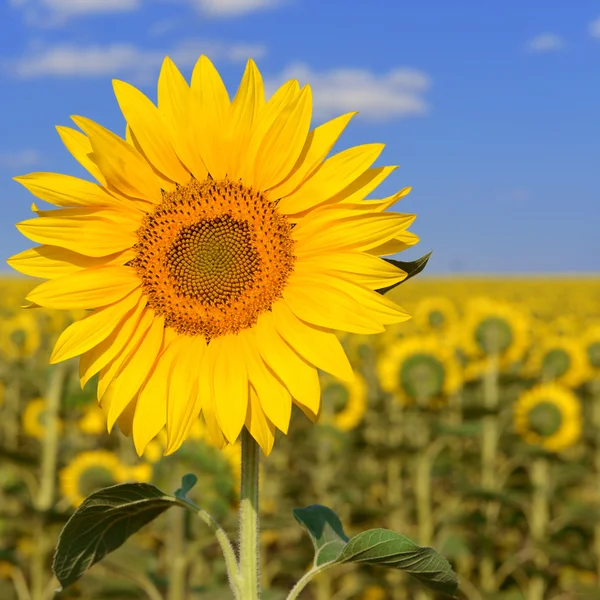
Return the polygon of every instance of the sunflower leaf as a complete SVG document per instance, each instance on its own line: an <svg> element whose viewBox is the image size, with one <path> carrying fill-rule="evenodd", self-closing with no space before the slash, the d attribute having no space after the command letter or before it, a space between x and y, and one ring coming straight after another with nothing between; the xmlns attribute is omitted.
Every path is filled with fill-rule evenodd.
<svg viewBox="0 0 600 600"><path fill-rule="evenodd" d="M329 508L321 505L311 505L305 508L294 509L293 514L296 519L304 528L308 533L315 548L315 556L314 563L315 567L321 566L322 564L336 560L349 539L344 532L342 524L339 518L335 512Z"/></svg>
<svg viewBox="0 0 600 600"><path fill-rule="evenodd" d="M173 506L184 506L180 500L169 496L154 486L146 483L126 483L112 486L93 493L84 500L67 522L60 535L54 557L52 570L63 589L79 579L90 567L118 548L133 534Z"/></svg>
<svg viewBox="0 0 600 600"><path fill-rule="evenodd" d="M447 560L440 555L432 548L419 546L409 539L392 531L384 529L373 529L359 534L352 538L344 548L337 560L339 563L352 562L370 565L376 565L403 570L418 579L421 583L434 590L451 596L455 595L458 589L458 579Z"/></svg>
<svg viewBox="0 0 600 600"><path fill-rule="evenodd" d="M416 260L409 262L405 262L383 257L383 260L401 269L407 273L407 277L401 281L392 285L376 290L379 293L383 295L398 286L407 281L416 275L422 272L427 264L432 252L430 251L429 253Z"/></svg>
<svg viewBox="0 0 600 600"><path fill-rule="evenodd" d="M374 529L359 534L350 539L346 536L341 522L336 513L327 507L319 505L313 505L300 509L294 509L293 515L309 534L315 549L315 557L312 573L316 573L336 564L347 563L358 563L388 567L405 571L433 590L452 596L456 594L458 587L458 580L449 563L432 548L419 546L409 539L392 531L384 529Z"/></svg>

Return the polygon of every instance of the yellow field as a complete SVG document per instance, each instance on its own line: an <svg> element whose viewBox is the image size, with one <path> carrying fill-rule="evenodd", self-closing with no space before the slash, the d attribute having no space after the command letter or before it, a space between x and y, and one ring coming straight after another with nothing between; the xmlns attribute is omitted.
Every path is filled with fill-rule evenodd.
<svg viewBox="0 0 600 600"><path fill-rule="evenodd" d="M294 416L288 436L278 435L272 455L262 463L263 548L265 600L282 599L312 560L311 544L293 518L290 509L318 502L335 508L350 533L372 527L387 527L434 548L450 560L461 580L461 597L471 600L559 600L600 598L600 278L430 278L421 276L390 293L415 318L376 336L343 335L342 340L359 376L352 386L322 375L324 407L319 426L313 426L300 412ZM167 491L174 491L186 471L198 474L199 482L190 495L231 531L235 530L239 447L219 451L208 443L201 422L179 452L165 458L160 435L139 459L130 440L117 431L106 433L104 419L94 400L94 380L82 392L75 360L48 368L47 363L53 343L63 328L84 314L20 308L33 281L7 277L0 282L0 598L4 600L49 600L57 586L49 571L57 535L75 507L92 491L119 481L150 481ZM231 597L218 547L208 530L182 511L173 510L131 538L123 548L108 557L59 597L89 599L217 600ZM427 599L435 596L399 573L347 565L321 576L302 598L321 600Z"/></svg>

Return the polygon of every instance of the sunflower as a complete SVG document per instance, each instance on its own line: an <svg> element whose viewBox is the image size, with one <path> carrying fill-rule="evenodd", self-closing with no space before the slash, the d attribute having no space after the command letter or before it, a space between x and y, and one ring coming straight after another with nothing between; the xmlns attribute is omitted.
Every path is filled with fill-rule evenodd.
<svg viewBox="0 0 600 600"><path fill-rule="evenodd" d="M587 380L590 374L586 349L580 338L563 335L563 336L548 337L540 341L531 354L528 364L528 371L532 376L541 377L543 381L553 380L565 386L573 388L577 387Z"/></svg>
<svg viewBox="0 0 600 600"><path fill-rule="evenodd" d="M463 333L461 345L468 358L477 362L490 355L497 354L501 368L509 367L522 359L529 347L530 341L530 318L524 309L517 305L482 297L475 299L468 303L465 317L462 325Z"/></svg>
<svg viewBox="0 0 600 600"><path fill-rule="evenodd" d="M343 115L309 131L312 108L311 89L293 80L283 85L266 102L261 74L251 59L232 102L214 65L202 55L195 66L189 86L170 58L164 60L158 82L158 106L130 84L114 80L115 95L128 124L125 140L85 117L72 117L83 132L59 126L59 135L72 153L100 185L62 174L35 173L15 178L35 195L61 208L37 211L37 216L16 225L23 234L42 245L12 257L8 264L25 274L48 279L26 296L32 305L58 309L91 309L92 313L67 328L58 339L50 362L54 363L79 355L81 385L99 373L97 396L111 429L116 422L133 439L138 455L166 424L168 455L178 449L201 413L217 447L236 441L244 424L268 455L273 445L275 428L287 433L293 402L315 421L321 411L317 367L345 381L353 381L352 368L333 330L366 333L384 332L385 325L405 321L410 315L377 290L402 282L407 273L379 257L397 253L417 241L407 230L416 216L385 211L410 190L406 188L384 200L364 200L396 167L371 168L384 146L367 143L325 158L354 114Z"/></svg>
<svg viewBox="0 0 600 600"><path fill-rule="evenodd" d="M89 494L102 488L133 479L131 469L122 463L116 455L106 450L95 450L80 453L65 467L59 472L60 489L63 496L75 507L79 506Z"/></svg>
<svg viewBox="0 0 600 600"><path fill-rule="evenodd" d="M458 313L455 305L450 299L442 296L430 296L422 299L417 305L414 311L414 322L420 331L425 332L447 333L455 327L458 321Z"/></svg>
<svg viewBox="0 0 600 600"><path fill-rule="evenodd" d="M46 428L48 424L48 416L46 410L46 400L42 398L37 398L28 402L22 414L22 427L25 434L33 438L42 439ZM59 430L62 430L62 422L58 421Z"/></svg>
<svg viewBox="0 0 600 600"><path fill-rule="evenodd" d="M514 424L516 432L529 444L538 445L549 451L561 451L575 444L581 436L582 422L580 402L576 396L570 389L555 383L541 384L522 394L514 407Z"/></svg>
<svg viewBox="0 0 600 600"><path fill-rule="evenodd" d="M398 340L387 348L378 358L377 369L380 385L383 390L392 394L403 404L410 404L416 401L426 400L432 407L445 402L448 396L456 392L462 384L461 370L454 350L437 337L431 336L419 336Z"/></svg>
<svg viewBox="0 0 600 600"><path fill-rule="evenodd" d="M41 341L38 324L34 315L30 312L22 312L11 317L0 320L0 353L10 359L22 359L33 355L39 348Z"/></svg>
<svg viewBox="0 0 600 600"><path fill-rule="evenodd" d="M600 378L600 324L594 324L583 335L582 344L587 356L587 363L590 371L595 378Z"/></svg>
<svg viewBox="0 0 600 600"><path fill-rule="evenodd" d="M354 381L350 383L339 381L326 374L320 374L321 380L322 397L327 409L323 411L322 422L326 424L330 424L342 431L348 431L355 428L361 421L367 406L367 386L362 376L357 374Z"/></svg>
<svg viewBox="0 0 600 600"><path fill-rule="evenodd" d="M85 407L84 413L77 421L77 428L83 433L87 435L100 435L106 431L106 421L100 408L96 405L91 404Z"/></svg>

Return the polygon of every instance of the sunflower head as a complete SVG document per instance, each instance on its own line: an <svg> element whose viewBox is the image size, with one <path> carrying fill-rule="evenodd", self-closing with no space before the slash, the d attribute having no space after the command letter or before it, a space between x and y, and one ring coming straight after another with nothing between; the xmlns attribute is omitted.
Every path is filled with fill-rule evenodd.
<svg viewBox="0 0 600 600"><path fill-rule="evenodd" d="M414 312L415 325L422 331L426 333L436 332L441 333L447 332L454 328L458 322L458 313L454 304L449 298L441 296L429 296L422 299L417 305Z"/></svg>
<svg viewBox="0 0 600 600"><path fill-rule="evenodd" d="M410 404L415 403L426 406L436 406L445 401L449 395L457 391L462 382L461 371L454 351L437 337L415 337L399 340L380 355L378 362L378 372L381 386L386 391L395 395L401 402Z"/></svg>
<svg viewBox="0 0 600 600"><path fill-rule="evenodd" d="M463 349L470 358L475 360L488 356L495 355L499 358L500 366L507 367L522 359L529 346L530 336L530 324L528 316L523 309L519 306L486 298L477 298L470 302L467 307L464 323L464 336L462 342Z"/></svg>
<svg viewBox="0 0 600 600"><path fill-rule="evenodd" d="M41 342L38 323L35 314L30 311L23 311L6 319L2 318L0 322L0 355L3 354L8 360L23 359L32 356L39 349Z"/></svg>
<svg viewBox="0 0 600 600"><path fill-rule="evenodd" d="M542 379L546 381L555 381L563 385L575 388L582 384L590 375L590 368L584 342L579 338L564 335L544 338L535 346L528 362L528 370L534 376L541 374Z"/></svg>
<svg viewBox="0 0 600 600"><path fill-rule="evenodd" d="M15 178L38 197L58 207L55 211L34 209L36 216L17 225L21 232L40 245L10 258L9 264L23 273L47 279L26 296L34 307L92 311L61 333L50 362L56 362L80 355L81 385L98 373L98 399L108 421L133 438L138 454L166 426L168 455L181 446L201 414L216 447L234 443L245 425L268 455L273 445L275 428L287 433L293 403L315 421L321 410L318 368L350 383L353 371L334 331L368 334L384 332L386 325L403 322L410 316L377 290L391 289L408 275L383 257L412 246L419 239L407 230L415 216L386 211L410 190L406 188L384 200L365 199L396 167L372 167L384 146L370 143L327 156L354 114L343 115L311 130L312 88L289 80L267 100L260 72L251 59L232 99L208 57L198 59L189 85L170 59L165 59L159 76L157 104L126 82L114 81L114 92L127 123L125 140L85 117L72 117L79 129L57 128L66 147L98 183L52 173L35 173Z"/></svg>
<svg viewBox="0 0 600 600"><path fill-rule="evenodd" d="M349 431L358 426L361 421L367 406L367 385L362 376L356 375L354 381L350 383L337 380L325 374L321 374L321 385L324 408L321 418L322 423L334 426L341 431Z"/></svg>
<svg viewBox="0 0 600 600"><path fill-rule="evenodd" d="M47 412L47 404L45 398L37 398L28 402L22 414L22 427L25 434L33 438L42 439L48 424L49 416ZM62 430L62 421L58 422L59 431Z"/></svg>
<svg viewBox="0 0 600 600"><path fill-rule="evenodd" d="M65 467L59 473L60 488L63 496L75 507L79 506L91 493L105 487L126 481L132 477L130 471L115 454L106 450L94 450L80 453Z"/></svg>
<svg viewBox="0 0 600 600"><path fill-rule="evenodd" d="M556 452L561 451L575 444L580 439L582 424L580 402L570 389L551 383L539 385L524 393L515 404L514 411L514 418L515 430L529 444L540 446L546 450Z"/></svg>

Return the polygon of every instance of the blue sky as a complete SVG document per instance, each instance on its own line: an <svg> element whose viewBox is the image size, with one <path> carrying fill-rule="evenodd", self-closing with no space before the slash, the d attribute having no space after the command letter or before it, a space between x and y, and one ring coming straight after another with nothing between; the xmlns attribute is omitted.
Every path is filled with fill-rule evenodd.
<svg viewBox="0 0 600 600"><path fill-rule="evenodd" d="M387 143L377 164L400 164L373 197L383 197L408 184L414 189L395 209L419 215L411 230L421 236L421 243L401 256L407 260L433 250L429 273L474 272L597 272L600 265L599 205L600 141L600 7L597 1L507 0L500 2L429 0L410 2L398 0L109 0L10 0L0 3L0 196L3 210L0 225L0 256L5 258L32 245L15 230L14 222L30 217L31 196L11 177L33 171L51 171L87 176L62 145L53 125L71 125L70 114L85 115L123 135L124 122L112 93L111 78L129 80L155 100L157 75L164 55L169 54L188 77L198 55L205 52L217 66L231 92L235 90L247 58L253 57L271 86L293 77L312 84L317 122L351 110L360 110L335 149L371 142Z"/></svg>

